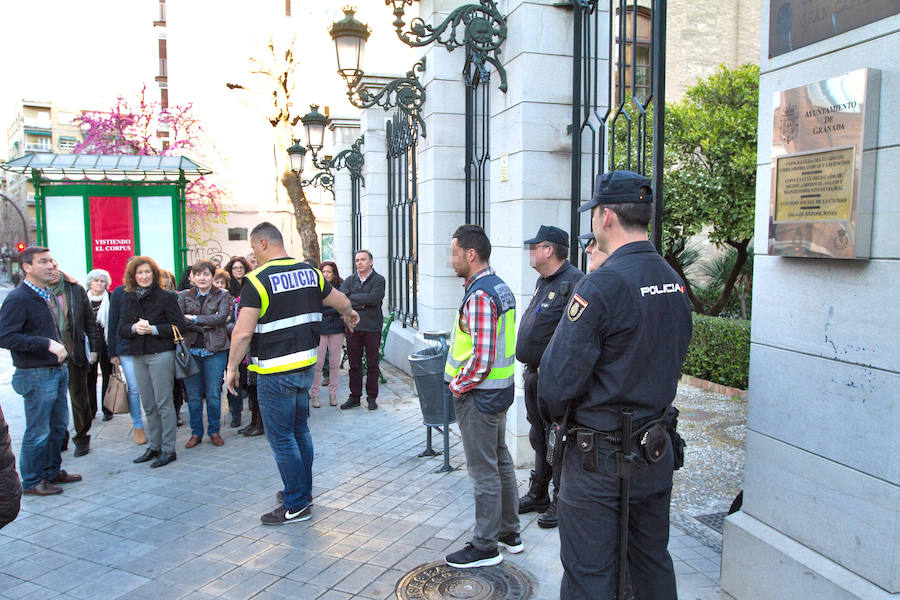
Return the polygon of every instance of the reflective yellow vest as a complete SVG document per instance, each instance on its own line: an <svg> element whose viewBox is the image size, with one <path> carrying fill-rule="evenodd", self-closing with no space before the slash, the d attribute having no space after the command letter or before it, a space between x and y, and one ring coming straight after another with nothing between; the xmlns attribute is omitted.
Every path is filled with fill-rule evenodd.
<svg viewBox="0 0 900 600"><path fill-rule="evenodd" d="M251 341L249 370L261 374L285 373L309 367L316 363L318 340L315 329L322 318L322 296L325 281L321 272L298 260L291 258L273 259L247 275L247 279L261 297L260 316Z"/></svg>
<svg viewBox="0 0 900 600"><path fill-rule="evenodd" d="M466 292L456 318L444 371L444 380L449 382L459 374L464 366L473 355L473 342L471 334L462 330L460 323L464 307L469 297L478 290L483 290L491 296L498 313L498 321L495 357L486 379L478 385L477 390L504 390L514 385L515 355L516 340L515 335L515 299L509 287L496 274L489 274L481 277L474 282Z"/></svg>

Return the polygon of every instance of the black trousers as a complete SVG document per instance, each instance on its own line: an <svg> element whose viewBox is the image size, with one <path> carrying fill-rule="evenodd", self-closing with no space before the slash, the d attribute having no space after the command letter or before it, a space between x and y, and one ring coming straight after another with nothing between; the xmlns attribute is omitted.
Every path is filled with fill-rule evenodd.
<svg viewBox="0 0 900 600"><path fill-rule="evenodd" d="M70 361L67 365L69 375L68 388L75 432L73 439L76 444L89 443L91 438L89 432L96 410L96 404L91 405L90 386L89 376L90 372L90 365L74 366ZM96 403L96 390L93 397Z"/></svg>
<svg viewBox="0 0 900 600"><path fill-rule="evenodd" d="M552 478L555 489L559 489L560 469L553 469L546 459L547 453L547 437L549 422L549 417L545 409L540 405L538 397L538 374L527 367L524 372L524 385L526 416L530 425L529 434L529 441L535 452L535 461L534 476L537 483L545 490Z"/></svg>
<svg viewBox="0 0 900 600"><path fill-rule="evenodd" d="M98 354L99 358L98 362L94 363L89 367L88 378L88 388L89 400L94 417L98 409L97 385L98 369L102 377L101 392L99 399L99 404L104 414L113 414L101 405L106 393L112 370L112 366L109 360L106 343L101 341L100 350Z"/></svg>
<svg viewBox="0 0 900 600"><path fill-rule="evenodd" d="M581 452L571 446L567 448L563 462L562 485L558 501L560 555L564 570L559 597L569 600L596 599L608 600L615 597L617 588L618 534L621 480L616 476L616 449L604 442L598 442L597 470L593 472L583 469ZM673 563L667 549L669 532L669 507L672 487L673 453L670 440L666 455L658 463L633 467L630 482L627 560L636 599L642 600L677 600Z"/></svg>
<svg viewBox="0 0 900 600"><path fill-rule="evenodd" d="M381 338L381 332L371 332L355 331L346 333L347 349L349 364L349 376L350 398L360 399L362 392L362 358L364 350L366 357L366 397L376 399L378 395L379 373L379 354Z"/></svg>

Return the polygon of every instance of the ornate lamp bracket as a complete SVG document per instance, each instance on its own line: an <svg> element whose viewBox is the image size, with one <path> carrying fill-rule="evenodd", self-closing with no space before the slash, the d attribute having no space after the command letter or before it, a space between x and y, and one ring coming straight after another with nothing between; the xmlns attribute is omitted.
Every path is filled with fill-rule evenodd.
<svg viewBox="0 0 900 600"><path fill-rule="evenodd" d="M485 62L492 64L500 75L499 89L505 93L507 89L507 75L499 59L501 47L507 36L506 16L499 11L494 0L479 0L479 4L467 4L454 9L443 22L435 26L427 24L419 17L414 17L410 24L409 31L405 31L403 18L406 4L412 4L413 0L385 0L386 5L394 4L394 24L398 38L410 47L420 47L435 42L446 47L449 52L464 46L472 61L481 68ZM462 24L461 37L459 30Z"/></svg>
<svg viewBox="0 0 900 600"><path fill-rule="evenodd" d="M426 95L425 88L416 76L416 72L424 72L426 59L422 58L407 72L405 77L393 79L375 94L371 93L361 85L361 77L356 78L348 88L347 96L350 102L358 108L368 108L374 106L380 106L387 110L396 107L416 120L423 137L425 137L425 123L420 114L420 110L425 101Z"/></svg>
<svg viewBox="0 0 900 600"><path fill-rule="evenodd" d="M361 171L364 164L364 156L361 151L361 146L364 142L364 137L360 137L352 144L351 148L342 151L330 159L323 158L319 159L314 151L312 158L312 165L320 171L311 178L302 180L301 187L316 186L321 187L335 195L334 188L335 175L334 171L347 168L352 178L359 178L364 187L365 183Z"/></svg>

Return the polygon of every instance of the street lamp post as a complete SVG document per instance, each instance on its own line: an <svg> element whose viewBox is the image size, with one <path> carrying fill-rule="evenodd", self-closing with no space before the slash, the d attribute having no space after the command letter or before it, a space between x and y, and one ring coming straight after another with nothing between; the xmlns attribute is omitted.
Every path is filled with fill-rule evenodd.
<svg viewBox="0 0 900 600"><path fill-rule="evenodd" d="M303 146L298 138L294 138L294 144L288 148L291 169L296 175L298 187L317 186L329 190L334 198L335 171L347 167L354 185L357 179L365 186L361 171L364 164L364 157L361 151L361 146L364 142L364 137L358 138L350 148L342 151L332 158L326 157L319 158L318 154L324 146L324 132L330 121L329 117L318 111L319 105L312 103L310 112L299 119L305 130L308 146ZM319 171L309 179L301 179L305 166L307 151L312 154L312 166Z"/></svg>
<svg viewBox="0 0 900 600"><path fill-rule="evenodd" d="M420 110L425 101L425 88L416 76L416 72L423 72L425 68L425 58L421 59L402 77L391 80L375 94L370 93L362 84L364 73L362 66L366 42L370 34L369 27L356 19L354 9L344 8L345 18L332 24L329 32L335 44L338 67L338 72L347 84L349 101L358 108L367 108L378 105L387 110L395 107L414 118L425 138L425 124L420 114Z"/></svg>

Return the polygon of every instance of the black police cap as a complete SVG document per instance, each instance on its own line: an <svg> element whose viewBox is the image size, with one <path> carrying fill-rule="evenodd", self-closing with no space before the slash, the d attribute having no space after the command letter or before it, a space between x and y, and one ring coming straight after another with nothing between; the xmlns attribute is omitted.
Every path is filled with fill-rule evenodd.
<svg viewBox="0 0 900 600"><path fill-rule="evenodd" d="M630 171L617 170L597 175L593 194L591 200L587 201L579 208L579 212L584 212L600 204L652 203L652 193L650 189L651 182L648 178Z"/></svg>
<svg viewBox="0 0 900 600"><path fill-rule="evenodd" d="M539 229L538 233L534 238L524 241L525 245L537 244L543 242L550 242L567 247L569 246L569 242L567 233L558 227L541 225Z"/></svg>

